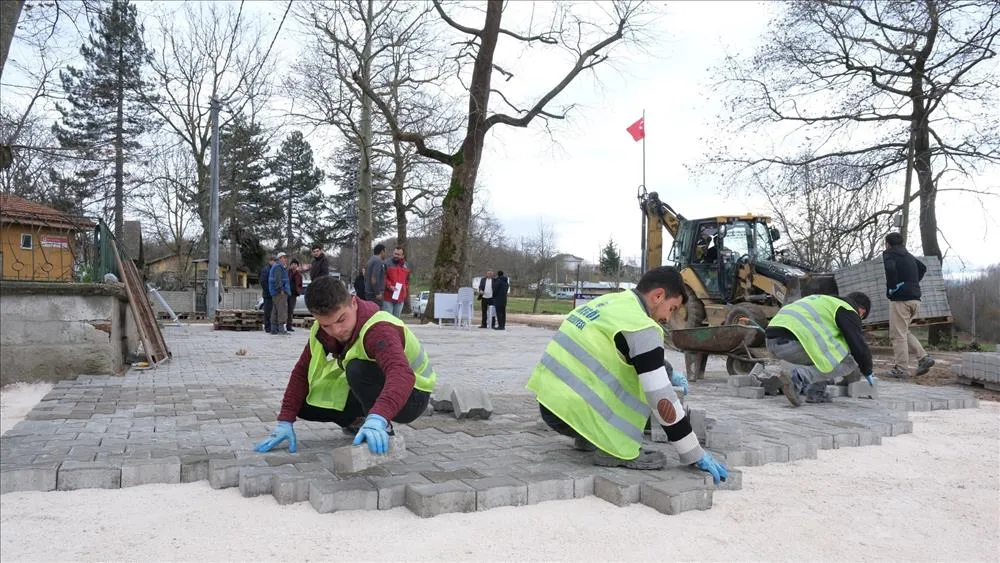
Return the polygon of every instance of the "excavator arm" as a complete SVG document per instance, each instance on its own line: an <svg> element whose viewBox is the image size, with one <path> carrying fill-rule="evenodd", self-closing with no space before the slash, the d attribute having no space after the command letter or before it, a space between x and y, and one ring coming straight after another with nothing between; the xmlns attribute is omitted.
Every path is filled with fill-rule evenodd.
<svg viewBox="0 0 1000 563"><path fill-rule="evenodd" d="M645 187L640 187L638 197L640 208L643 213L642 253L644 261L642 267L644 271L661 266L663 262L663 239L662 232L665 228L672 237L676 238L681 222L685 218L675 211L670 206L659 199L657 192L646 192Z"/></svg>

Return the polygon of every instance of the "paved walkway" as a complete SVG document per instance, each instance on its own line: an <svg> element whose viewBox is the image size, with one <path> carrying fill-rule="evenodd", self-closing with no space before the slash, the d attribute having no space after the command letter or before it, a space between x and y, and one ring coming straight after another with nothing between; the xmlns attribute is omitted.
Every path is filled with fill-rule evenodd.
<svg viewBox="0 0 1000 563"><path fill-rule="evenodd" d="M203 324L164 328L174 359L157 369L129 372L124 377L85 376L59 383L29 415L0 439L2 491L57 490L208 480L215 488L238 487L244 496L273 495L280 503L309 502L319 511L404 506L423 516L594 495L619 505L641 502L667 513L710 508L713 488L705 473L679 466L669 444L649 443L673 460L666 470L642 472L594 467L587 454L572 450L570 441L548 430L539 421L537 406L523 386L552 333L546 329L512 325L506 332L415 326L442 381L455 386L481 386L490 394L496 411L490 421L460 420L439 412L397 429L406 441L407 457L354 475L334 475L330 450L350 442L337 426L303 421L296 423L300 453L253 454L251 447L271 430L290 369L306 342L305 330L286 338L259 333L215 331ZM707 371L716 377L693 383L688 404L696 415L696 426L703 442L733 468L815 457L818 449L878 444L882 438L912 431L905 411L978 407L978 402L966 389L883 382L879 400L836 398L834 403L792 409L782 397L749 399L733 396L721 361L711 360ZM740 488L741 474L737 468L726 488ZM682 366L681 355L670 353L671 361Z"/></svg>

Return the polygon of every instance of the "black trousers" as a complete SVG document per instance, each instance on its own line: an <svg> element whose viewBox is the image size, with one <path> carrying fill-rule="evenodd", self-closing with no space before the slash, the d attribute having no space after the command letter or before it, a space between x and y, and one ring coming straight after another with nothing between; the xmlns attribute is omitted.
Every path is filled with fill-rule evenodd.
<svg viewBox="0 0 1000 563"><path fill-rule="evenodd" d="M487 315L489 306L494 305L494 298L482 298L481 301L481 327L487 327Z"/></svg>
<svg viewBox="0 0 1000 563"><path fill-rule="evenodd" d="M294 308L297 300L297 295L292 294L288 296L288 304L287 321L286 325L288 330L292 330Z"/></svg>
<svg viewBox="0 0 1000 563"><path fill-rule="evenodd" d="M384 373L374 361L353 360L346 365L346 377L351 390L343 411L312 406L304 402L297 418L319 422L332 422L342 427L348 426L365 417L381 393L385 382ZM404 406L391 421L402 423L412 422L424 413L429 402L430 393L414 389Z"/></svg>
<svg viewBox="0 0 1000 563"><path fill-rule="evenodd" d="M270 320L273 307L273 301L270 295L264 297L263 301L264 321L264 327L266 332L271 332L272 329Z"/></svg>
<svg viewBox="0 0 1000 563"><path fill-rule="evenodd" d="M506 299L502 300L498 300L494 297L494 305L496 312L496 316L497 328L501 329L505 329L506 319L506 308L507 304Z"/></svg>
<svg viewBox="0 0 1000 563"><path fill-rule="evenodd" d="M580 435L568 424L561 419L539 402L539 408L541 417L545 424L558 433L562 435L574 438L580 437Z"/></svg>

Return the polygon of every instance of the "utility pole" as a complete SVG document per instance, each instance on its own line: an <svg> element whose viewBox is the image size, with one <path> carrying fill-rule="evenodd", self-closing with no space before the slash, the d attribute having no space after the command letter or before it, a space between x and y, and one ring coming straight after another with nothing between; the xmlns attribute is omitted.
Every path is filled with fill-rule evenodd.
<svg viewBox="0 0 1000 563"><path fill-rule="evenodd" d="M218 306L219 290L219 170L220 157L219 136L219 120L220 102L214 96L210 103L212 135L211 142L212 161L210 170L211 182L210 210L209 215L208 261L206 305L208 318L214 318Z"/></svg>

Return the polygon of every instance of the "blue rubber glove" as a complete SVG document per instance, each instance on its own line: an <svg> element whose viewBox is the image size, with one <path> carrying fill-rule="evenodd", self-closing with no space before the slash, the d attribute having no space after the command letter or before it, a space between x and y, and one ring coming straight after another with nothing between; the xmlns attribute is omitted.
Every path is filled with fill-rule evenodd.
<svg viewBox="0 0 1000 563"><path fill-rule="evenodd" d="M874 386L874 379L875 381L873 374L868 374L864 376L868 383L872 386Z"/></svg>
<svg viewBox="0 0 1000 563"><path fill-rule="evenodd" d="M904 284L903 282L899 282L896 286L895 288L888 290L888 295L890 296L901 289Z"/></svg>
<svg viewBox="0 0 1000 563"><path fill-rule="evenodd" d="M389 436L387 432L387 428L388 424L385 418L376 414L369 414L360 428L353 442L355 446L359 445L363 442L367 442L370 452L374 454L384 454L388 451L389 443Z"/></svg>
<svg viewBox="0 0 1000 563"><path fill-rule="evenodd" d="M685 396L689 393L689 383L684 373L674 370L671 378L671 382L674 387L681 387Z"/></svg>
<svg viewBox="0 0 1000 563"><path fill-rule="evenodd" d="M710 452L706 452L702 459L695 463L695 466L701 470L711 474L716 485L720 484L720 481L726 481L728 477L728 471L725 465L715 460Z"/></svg>
<svg viewBox="0 0 1000 563"><path fill-rule="evenodd" d="M297 441L292 422L283 421L279 421L269 437L256 445L254 450L261 453L269 451L286 440L288 440L288 452L295 453L297 449Z"/></svg>

